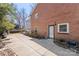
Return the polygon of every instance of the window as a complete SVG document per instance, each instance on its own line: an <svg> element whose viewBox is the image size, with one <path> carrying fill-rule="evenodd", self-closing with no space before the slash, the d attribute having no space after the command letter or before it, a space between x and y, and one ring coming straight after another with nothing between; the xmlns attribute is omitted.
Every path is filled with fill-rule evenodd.
<svg viewBox="0 0 79 59"><path fill-rule="evenodd" d="M58 32L61 33L69 33L69 23L61 23L63 24L58 24Z"/></svg>
<svg viewBox="0 0 79 59"><path fill-rule="evenodd" d="M39 18L38 17L38 13L35 14L35 19Z"/></svg>

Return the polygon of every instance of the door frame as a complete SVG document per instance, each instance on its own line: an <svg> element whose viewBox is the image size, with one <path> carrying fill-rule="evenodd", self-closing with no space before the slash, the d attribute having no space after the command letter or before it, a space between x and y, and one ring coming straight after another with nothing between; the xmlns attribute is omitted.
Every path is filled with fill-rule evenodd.
<svg viewBox="0 0 79 59"><path fill-rule="evenodd" d="M48 25L48 38L51 39L49 35L50 34L49 31L49 27L52 26L53 26L54 30L53 28L54 33L53 31L53 37L54 35L53 39L55 39L55 25Z"/></svg>

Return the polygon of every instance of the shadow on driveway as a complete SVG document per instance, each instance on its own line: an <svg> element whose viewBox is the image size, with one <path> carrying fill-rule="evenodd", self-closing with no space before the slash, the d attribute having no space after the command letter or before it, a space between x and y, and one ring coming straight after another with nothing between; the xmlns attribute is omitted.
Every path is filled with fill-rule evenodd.
<svg viewBox="0 0 79 59"><path fill-rule="evenodd" d="M79 54L76 53L68 49L67 49L60 47L53 43L53 39L29 39L35 42L45 48L59 56L79 56Z"/></svg>

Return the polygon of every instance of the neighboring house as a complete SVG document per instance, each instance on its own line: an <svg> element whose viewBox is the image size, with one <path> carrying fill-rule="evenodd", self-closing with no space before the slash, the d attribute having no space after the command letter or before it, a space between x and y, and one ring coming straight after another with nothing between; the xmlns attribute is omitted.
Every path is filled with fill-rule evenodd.
<svg viewBox="0 0 79 59"><path fill-rule="evenodd" d="M44 3L46 4L42 3L40 4L38 4L36 8L32 14L31 21L31 29L32 31L37 30L37 31L40 35L44 35L45 37L54 38L58 38L69 39L67 40L71 39L75 40L79 40L79 4L78 3L74 4L76 3L68 3L70 4L66 3Z"/></svg>
<svg viewBox="0 0 79 59"><path fill-rule="evenodd" d="M31 26L31 23L30 22L31 16L28 16L26 21L25 24L25 30L28 31L32 31L30 30Z"/></svg>
<svg viewBox="0 0 79 59"><path fill-rule="evenodd" d="M36 3L32 4L34 3L30 4L31 11L30 12L25 21L25 26L24 27L25 31L31 32L31 20L30 22L32 13L33 12L37 5Z"/></svg>

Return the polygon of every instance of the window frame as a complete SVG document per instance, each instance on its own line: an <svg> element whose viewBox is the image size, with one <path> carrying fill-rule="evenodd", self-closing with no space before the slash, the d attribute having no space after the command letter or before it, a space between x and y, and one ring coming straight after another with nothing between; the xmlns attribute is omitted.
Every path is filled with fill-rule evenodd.
<svg viewBox="0 0 79 59"><path fill-rule="evenodd" d="M34 18L37 19L38 19L38 17L39 13L35 13Z"/></svg>
<svg viewBox="0 0 79 59"><path fill-rule="evenodd" d="M58 33L65 33L69 33L69 23L60 23L62 24L58 24ZM67 25L67 31L65 32L64 31L60 31L60 25Z"/></svg>

